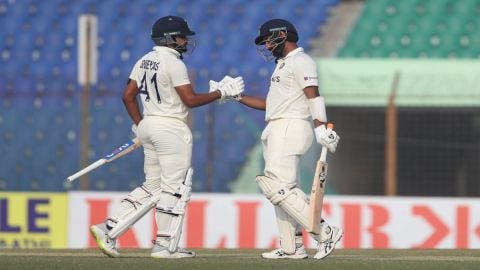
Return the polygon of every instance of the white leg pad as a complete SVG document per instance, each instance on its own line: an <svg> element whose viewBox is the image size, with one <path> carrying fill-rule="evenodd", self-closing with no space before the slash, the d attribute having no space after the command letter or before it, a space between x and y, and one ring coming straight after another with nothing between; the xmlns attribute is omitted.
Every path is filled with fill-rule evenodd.
<svg viewBox="0 0 480 270"><path fill-rule="evenodd" d="M107 225L113 228L109 231L108 236L114 239L116 238L125 232L154 207L158 201L162 192L161 190L157 191L156 194L152 194L144 187L140 187L131 192L128 197L123 200L119 210L119 214L108 220L107 221Z"/></svg>
<svg viewBox="0 0 480 270"><path fill-rule="evenodd" d="M169 193L165 193L161 198L156 208L156 217L158 229L157 233L157 237L165 240L164 244L167 245L166 240L168 238L168 248L170 252L176 252L177 250L179 241L181 236L185 212L187 204L191 196L191 187L192 183L193 169L189 168L187 171L184 182L180 187L178 193L173 194Z"/></svg>
<svg viewBox="0 0 480 270"><path fill-rule="evenodd" d="M111 217L106 220L107 228L112 228L116 227L118 222L125 219L139 208L145 203L147 203L153 195L151 191L146 188L144 185L135 189L129 193L127 197L122 200L118 208Z"/></svg>
<svg viewBox="0 0 480 270"><path fill-rule="evenodd" d="M312 230L308 226L309 214L309 205L306 196L304 192L298 188L290 189L286 187L281 183L270 178L262 175L256 177L257 182L262 191L266 196L273 204L278 206L282 209L297 222L308 231Z"/></svg>

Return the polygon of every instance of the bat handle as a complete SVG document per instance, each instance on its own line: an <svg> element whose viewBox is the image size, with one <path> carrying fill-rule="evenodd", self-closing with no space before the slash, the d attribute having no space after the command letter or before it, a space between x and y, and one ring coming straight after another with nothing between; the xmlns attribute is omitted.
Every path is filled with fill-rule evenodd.
<svg viewBox="0 0 480 270"><path fill-rule="evenodd" d="M327 147L322 147L321 153L320 156L320 161L325 162L326 160L328 150Z"/></svg>
<svg viewBox="0 0 480 270"><path fill-rule="evenodd" d="M320 161L325 162L326 162L326 158L327 156L328 150L327 148L322 146L322 148L320 156ZM327 130L332 130L334 128L334 124L332 123L328 123L327 126Z"/></svg>

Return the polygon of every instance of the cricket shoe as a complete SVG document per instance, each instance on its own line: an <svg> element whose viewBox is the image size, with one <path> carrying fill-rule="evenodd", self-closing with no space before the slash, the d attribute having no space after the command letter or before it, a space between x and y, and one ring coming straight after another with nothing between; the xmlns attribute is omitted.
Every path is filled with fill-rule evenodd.
<svg viewBox="0 0 480 270"><path fill-rule="evenodd" d="M308 255L303 245L301 247L297 248L293 254L289 254L284 251L280 248L269 252L263 253L262 254L262 258L271 259L303 259L308 258Z"/></svg>
<svg viewBox="0 0 480 270"><path fill-rule="evenodd" d="M156 258L176 259L183 258L191 258L196 256L195 252L186 250L181 248L176 248L178 249L174 252L170 252L167 247L161 245L156 242L153 248L151 253L151 257Z"/></svg>
<svg viewBox="0 0 480 270"><path fill-rule="evenodd" d="M318 242L317 251L317 252L314 257L316 259L322 259L326 257L331 254L334 250L335 249L335 245L339 242L343 235L343 230L340 228L332 226L328 226L330 227L330 232L327 240L320 242Z"/></svg>
<svg viewBox="0 0 480 270"><path fill-rule="evenodd" d="M96 242L98 246L104 254L105 254L110 257L119 257L120 255L117 249L116 244L116 239L109 238L108 235L108 231L104 223L101 224L93 225L90 227L90 231Z"/></svg>

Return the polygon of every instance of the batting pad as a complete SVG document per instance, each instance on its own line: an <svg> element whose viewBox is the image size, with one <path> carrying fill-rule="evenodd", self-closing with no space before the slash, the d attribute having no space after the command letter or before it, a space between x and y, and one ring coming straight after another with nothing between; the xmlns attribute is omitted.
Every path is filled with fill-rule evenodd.
<svg viewBox="0 0 480 270"><path fill-rule="evenodd" d="M289 189L277 181L265 176L261 175L256 177L257 182L262 191L266 196L273 204L278 206L282 209L303 227L308 231L312 231L308 224L309 214L309 205L307 201L306 196L304 192L298 188Z"/></svg>
<svg viewBox="0 0 480 270"><path fill-rule="evenodd" d="M170 252L176 252L177 250L179 241L181 236L186 207L191 195L191 191L193 168L188 168L185 178L177 193L173 194L169 193L162 194L156 208L156 219L158 227L157 236L167 236L169 240L168 248Z"/></svg>

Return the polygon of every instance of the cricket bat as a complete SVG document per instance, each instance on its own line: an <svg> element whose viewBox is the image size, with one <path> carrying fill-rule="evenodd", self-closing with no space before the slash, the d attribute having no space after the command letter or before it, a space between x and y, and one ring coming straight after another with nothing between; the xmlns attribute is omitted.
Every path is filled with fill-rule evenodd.
<svg viewBox="0 0 480 270"><path fill-rule="evenodd" d="M67 181L70 182L95 169L107 163L117 159L127 154L141 146L138 138L135 138L115 149L104 157L91 164L83 169L68 177L67 176Z"/></svg>
<svg viewBox="0 0 480 270"><path fill-rule="evenodd" d="M317 163L315 172L310 196L309 217L309 227L311 232L318 234L320 233L320 228L321 218L322 212L323 200L325 189L327 175L328 165L326 161L327 154L328 150L326 147L322 147L320 157ZM333 129L333 124L328 124L326 129Z"/></svg>

